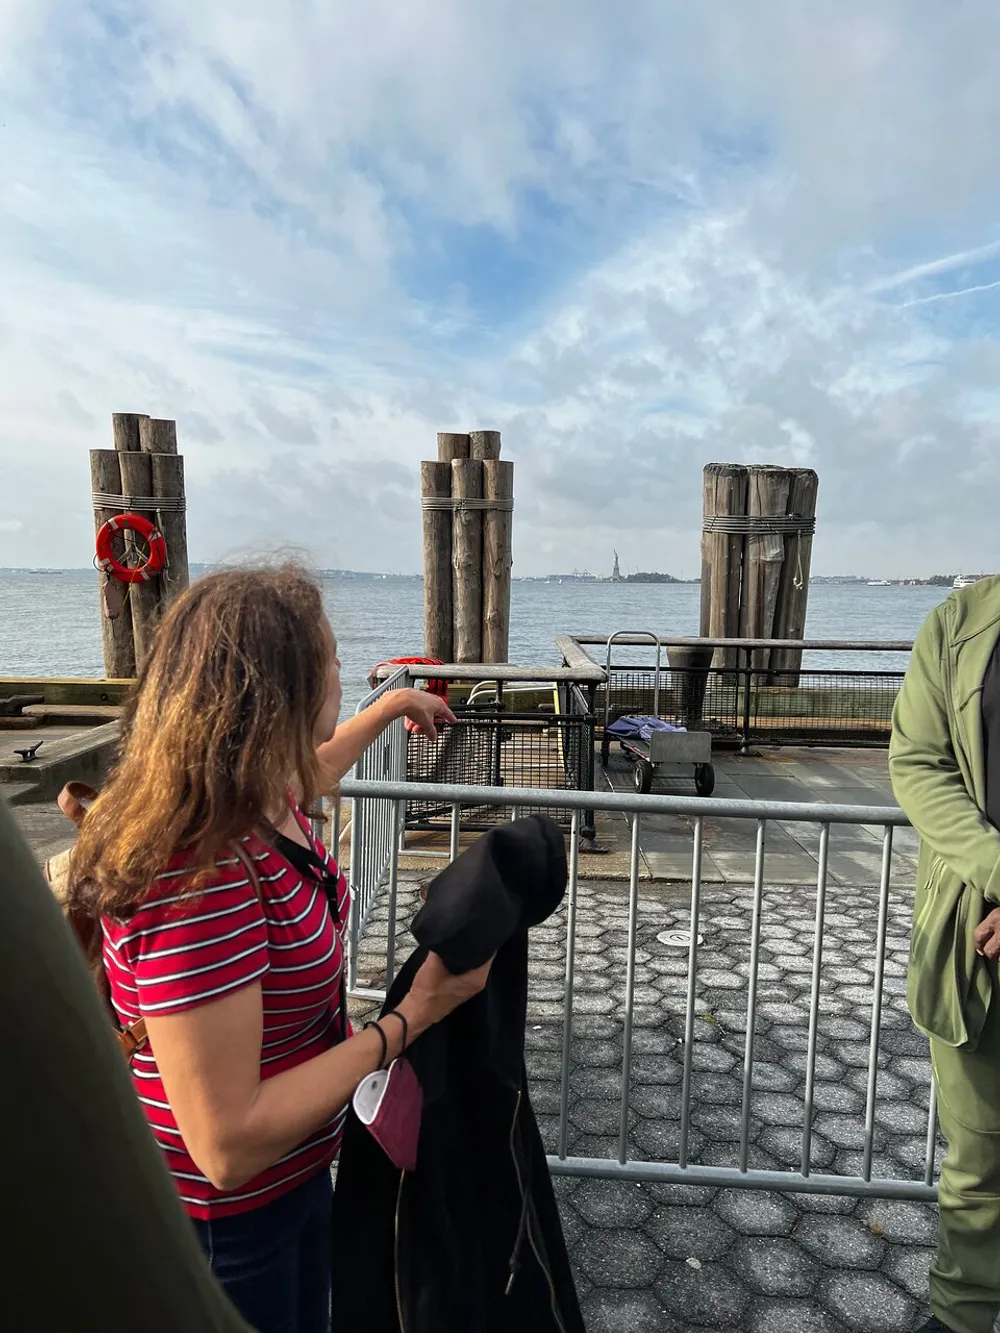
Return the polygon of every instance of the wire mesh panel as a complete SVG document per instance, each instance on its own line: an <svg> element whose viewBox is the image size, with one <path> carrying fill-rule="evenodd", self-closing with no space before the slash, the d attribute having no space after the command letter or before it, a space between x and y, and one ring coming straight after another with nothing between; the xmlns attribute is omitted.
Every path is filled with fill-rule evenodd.
<svg viewBox="0 0 1000 1333"><path fill-rule="evenodd" d="M751 686L751 740L764 743L887 746L890 738L893 705L904 677L904 672L805 670L798 673L799 684L794 689L771 684L766 673L754 673Z"/></svg>
<svg viewBox="0 0 1000 1333"><path fill-rule="evenodd" d="M574 713L507 712L502 709L455 709L457 723L442 729L435 741L414 733L410 734L407 755L408 781L482 787L527 787L552 790L590 790L592 783L594 720L581 696L573 701ZM406 822L408 828L442 827L451 820L451 804L410 800L407 805ZM511 813L499 807L477 807L473 822L463 819L461 827L472 830L486 828L509 819ZM563 825L569 828L573 813L569 809L550 812ZM531 813L535 806L520 807L518 814Z"/></svg>
<svg viewBox="0 0 1000 1333"><path fill-rule="evenodd" d="M900 670L861 670L803 669L795 673L796 684L783 683L783 678L768 670L694 670L663 667L660 673L659 716L672 724L710 731L718 743L795 745L888 746L893 705L905 674ZM598 690L597 713L603 718L607 702L610 721L626 715L653 713L655 669L652 665L612 665L609 683Z"/></svg>

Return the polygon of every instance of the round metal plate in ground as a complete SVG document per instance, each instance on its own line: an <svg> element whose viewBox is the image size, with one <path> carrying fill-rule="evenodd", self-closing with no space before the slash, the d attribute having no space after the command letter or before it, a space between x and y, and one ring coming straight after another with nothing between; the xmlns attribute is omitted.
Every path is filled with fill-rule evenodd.
<svg viewBox="0 0 1000 1333"><path fill-rule="evenodd" d="M686 950L690 948L691 942L691 932L687 930L676 929L659 932L656 937L657 941L668 948ZM703 937L699 935L698 940L699 947L703 942Z"/></svg>

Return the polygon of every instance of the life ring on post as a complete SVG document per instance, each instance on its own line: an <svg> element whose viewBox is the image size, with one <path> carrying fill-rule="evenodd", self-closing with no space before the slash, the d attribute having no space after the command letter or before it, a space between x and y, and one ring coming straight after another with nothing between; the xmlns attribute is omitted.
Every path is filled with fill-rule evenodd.
<svg viewBox="0 0 1000 1333"><path fill-rule="evenodd" d="M103 524L96 537L96 561L99 568L118 581L131 584L148 581L160 573L166 566L167 553L165 539L155 523L139 514L125 513L114 516ZM149 553L141 564L127 565L115 557L113 550L115 537L128 530L145 541Z"/></svg>
<svg viewBox="0 0 1000 1333"><path fill-rule="evenodd" d="M446 665L439 659L419 656L395 657L379 664L372 668L368 675L368 681L370 689L375 689L378 684L378 674L382 667L391 666L419 665L423 666ZM427 684L428 691L433 693L447 702L448 696L448 686L447 681L440 679L428 679Z"/></svg>

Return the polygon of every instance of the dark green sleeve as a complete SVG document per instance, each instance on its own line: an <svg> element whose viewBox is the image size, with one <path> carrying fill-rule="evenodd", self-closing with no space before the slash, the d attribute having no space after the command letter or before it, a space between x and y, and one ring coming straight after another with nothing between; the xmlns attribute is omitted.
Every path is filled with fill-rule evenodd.
<svg viewBox="0 0 1000 1333"><path fill-rule="evenodd" d="M4 1158L3 1323L15 1328L91 1333L250 1333L212 1276L135 1097L128 1071L76 944L5 802L0 798L0 1048L0 1141Z"/></svg>
<svg viewBox="0 0 1000 1333"><path fill-rule="evenodd" d="M961 880L993 903L1000 902L1000 833L992 827L970 794L953 749L943 678L943 663L946 650L939 609L927 620L914 645L910 665L895 705L889 761L893 790L898 802L923 840Z"/></svg>

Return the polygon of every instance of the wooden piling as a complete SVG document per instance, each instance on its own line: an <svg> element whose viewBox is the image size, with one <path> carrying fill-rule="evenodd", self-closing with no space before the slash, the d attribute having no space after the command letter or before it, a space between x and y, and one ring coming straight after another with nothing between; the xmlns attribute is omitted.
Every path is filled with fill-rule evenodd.
<svg viewBox="0 0 1000 1333"><path fill-rule="evenodd" d="M139 420L139 446L142 451L152 454L178 455L176 422L172 420L144 417Z"/></svg>
<svg viewBox="0 0 1000 1333"><path fill-rule="evenodd" d="M424 566L424 633L425 655L449 664L453 659L453 597L452 544L453 516L450 509L424 507L422 511ZM420 466L422 500L447 499L451 497L451 463L426 461Z"/></svg>
<svg viewBox="0 0 1000 1333"><path fill-rule="evenodd" d="M745 541L743 532L706 531L702 535L701 636L715 638L734 638L739 636L741 589ZM713 517L724 519L741 518L747 513L748 470L742 465L712 463L704 468L703 510L706 529ZM718 649L713 664L718 668L736 668L738 655L735 649Z"/></svg>
<svg viewBox="0 0 1000 1333"><path fill-rule="evenodd" d="M781 639L803 639L805 634L813 537L812 530L785 536L785 560L782 571L775 617L774 636ZM787 515L798 519L811 528L815 520L818 496L818 475L813 469L790 469L790 485L787 506ZM771 668L783 675L773 683L793 687L799 684L802 656L801 649L775 649L771 655Z"/></svg>
<svg viewBox="0 0 1000 1333"><path fill-rule="evenodd" d="M112 428L114 448L118 453L131 452L136 452L140 450L140 425L142 421L149 419L141 414L123 413L113 413L112 418Z"/></svg>
<svg viewBox="0 0 1000 1333"><path fill-rule="evenodd" d="M483 600L482 661L506 663L509 658L510 601L511 597L512 541L513 462L489 459L483 462L483 491L485 500L505 506L485 509L483 521ZM498 451L500 433L496 433ZM472 438L475 449L475 432Z"/></svg>
<svg viewBox="0 0 1000 1333"><path fill-rule="evenodd" d="M470 434L439 432L437 435L438 461L449 464L457 459L470 459Z"/></svg>
<svg viewBox="0 0 1000 1333"><path fill-rule="evenodd" d="M136 668L141 669L149 653L160 616L160 594L159 577L155 576L147 581L131 584L130 596ZM149 453L130 450L119 455L123 496L129 512L135 513L155 524L157 520L155 511L150 505L132 503L128 497L147 500L153 497L152 459Z"/></svg>
<svg viewBox="0 0 1000 1333"><path fill-rule="evenodd" d="M125 589L120 590L123 595L121 609L114 619L109 618L105 609L104 594L106 575L99 570L99 585L104 669L106 677L130 679L136 675L136 669L130 600ZM123 494L118 450L90 450L91 489L93 493L110 496ZM120 504L113 507L94 505L95 536L106 522L122 510ZM120 560L124 554L124 539L120 536L115 539L113 555Z"/></svg>
<svg viewBox="0 0 1000 1333"><path fill-rule="evenodd" d="M501 451L501 432L494 430L478 430L469 433L470 449L469 457L483 461L494 461L499 460Z"/></svg>
<svg viewBox="0 0 1000 1333"><path fill-rule="evenodd" d="M167 551L167 564L160 577L161 615L176 597L189 586L189 569L185 509L176 507L177 501L185 500L184 458L176 453L163 453L150 454L152 473L152 496L175 503L166 508L156 507L157 524L164 537ZM176 449L176 433L173 443Z"/></svg>
<svg viewBox="0 0 1000 1333"><path fill-rule="evenodd" d="M482 659L482 574L483 510L480 506L465 508L459 503L454 510L452 545L454 622L454 660L458 663L479 663ZM483 499L483 464L480 460L456 459L451 464L451 495L454 500L478 502Z"/></svg>
<svg viewBox="0 0 1000 1333"><path fill-rule="evenodd" d="M739 636L747 638L774 638L776 611L783 564L785 559L785 537L780 533L761 531L749 531L746 541ZM770 518L785 519L790 489L790 474L786 469L768 466L752 466L749 470L747 514L750 521ZM754 650L753 663L756 668L766 670L770 663L770 650Z"/></svg>

